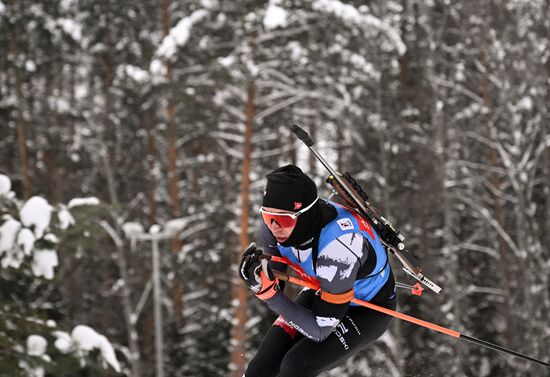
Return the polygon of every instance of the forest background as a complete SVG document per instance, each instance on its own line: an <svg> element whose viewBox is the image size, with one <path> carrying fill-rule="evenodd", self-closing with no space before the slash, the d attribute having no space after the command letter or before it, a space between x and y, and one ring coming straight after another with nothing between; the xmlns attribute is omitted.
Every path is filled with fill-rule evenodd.
<svg viewBox="0 0 550 377"><path fill-rule="evenodd" d="M61 209L73 198L96 197L100 204L72 211L76 223L66 230L52 225L59 261L53 280L31 274L32 256L27 255L20 267L0 267L0 375L24 376L29 365L40 366L50 376L120 376L100 362L76 362L49 343L46 359L24 350L28 336L37 333L50 340L54 329L68 330L86 323L110 339L126 376L155 376L154 312L151 291L151 243L129 235L146 235L153 224L178 223L178 233L160 242L165 375L170 376L239 376L275 317L238 281L235 268L242 250L254 239L260 220L257 213L267 172L283 164L297 163L319 183L321 196L329 196L325 171L289 131L290 124L299 123L318 141L317 148L338 170L351 172L369 194L373 203L404 232L408 247L420 261L427 275L445 289L439 296L428 292L420 297L401 292L398 310L548 361L550 345L550 87L550 1L348 0L195 1L111 0L1 0L0 15L0 173L11 179L13 195L0 198L0 225L30 198L39 195ZM395 320L389 333L326 376L549 376L547 370ZM397 280L411 283L400 270Z"/></svg>

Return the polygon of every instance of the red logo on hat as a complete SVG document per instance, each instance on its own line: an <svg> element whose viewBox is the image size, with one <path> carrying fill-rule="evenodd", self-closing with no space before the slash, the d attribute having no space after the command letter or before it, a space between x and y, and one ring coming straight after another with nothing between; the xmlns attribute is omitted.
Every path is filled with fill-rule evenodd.
<svg viewBox="0 0 550 377"><path fill-rule="evenodd" d="M298 210L302 208L302 203L300 202L294 202L294 210Z"/></svg>

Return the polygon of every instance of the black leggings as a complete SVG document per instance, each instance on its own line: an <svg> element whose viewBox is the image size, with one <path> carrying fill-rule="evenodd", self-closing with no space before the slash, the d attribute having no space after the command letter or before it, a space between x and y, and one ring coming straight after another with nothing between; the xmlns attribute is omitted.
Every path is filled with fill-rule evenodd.
<svg viewBox="0 0 550 377"><path fill-rule="evenodd" d="M350 306L346 314L340 323L324 341L317 343L306 338L299 333L295 333L288 325L281 325L280 317L266 334L256 354L249 364L244 377L313 377L324 371L332 369L381 336L388 327L392 317L364 307ZM301 292L296 301L306 307L311 307L315 292L308 290ZM380 305L393 310L396 306L396 299L394 298Z"/></svg>

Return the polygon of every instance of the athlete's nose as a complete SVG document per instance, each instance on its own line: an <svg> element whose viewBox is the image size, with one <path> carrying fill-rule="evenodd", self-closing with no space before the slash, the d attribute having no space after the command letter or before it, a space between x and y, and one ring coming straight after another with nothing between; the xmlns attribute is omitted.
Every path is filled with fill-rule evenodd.
<svg viewBox="0 0 550 377"><path fill-rule="evenodd" d="M270 227L276 229L280 228L280 226L275 219L271 219Z"/></svg>

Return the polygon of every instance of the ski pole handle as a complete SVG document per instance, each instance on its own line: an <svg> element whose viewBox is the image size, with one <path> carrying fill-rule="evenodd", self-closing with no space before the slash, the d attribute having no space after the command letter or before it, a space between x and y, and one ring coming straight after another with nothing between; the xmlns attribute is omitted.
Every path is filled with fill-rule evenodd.
<svg viewBox="0 0 550 377"><path fill-rule="evenodd" d="M288 282L297 285L303 286L309 288L313 290L319 290L320 288L319 286L309 281L301 280L292 276L286 274L276 270L272 271L279 280ZM266 259L271 262L289 264L284 258L267 254L263 254L258 257L261 259Z"/></svg>

